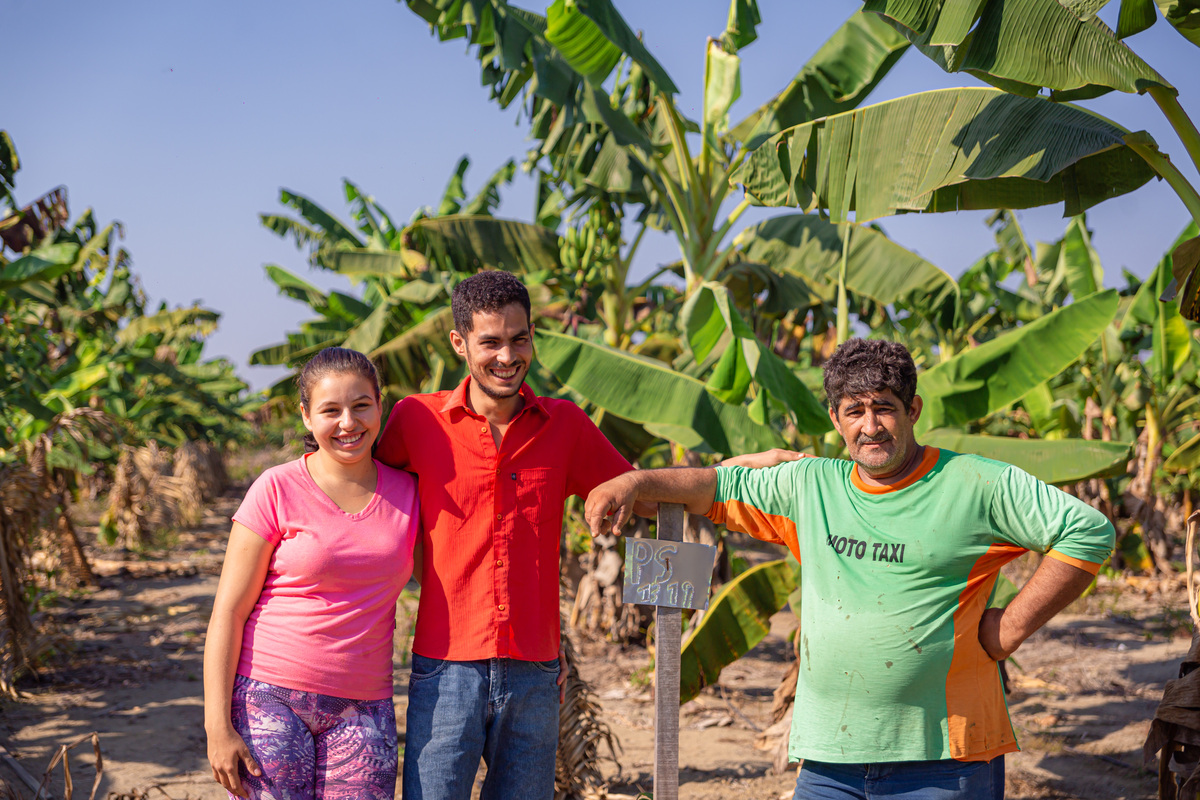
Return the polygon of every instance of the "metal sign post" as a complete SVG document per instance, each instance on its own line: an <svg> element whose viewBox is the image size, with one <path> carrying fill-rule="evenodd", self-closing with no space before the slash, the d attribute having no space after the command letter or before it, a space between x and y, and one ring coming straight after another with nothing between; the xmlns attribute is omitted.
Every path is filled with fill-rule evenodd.
<svg viewBox="0 0 1200 800"><path fill-rule="evenodd" d="M678 800L678 745L680 682L681 608L706 609L716 548L710 545L682 543L686 509L681 504L660 504L658 511L657 540L629 538L626 542L625 580L623 590L623 602L656 605L655 642L655 754L653 796L656 800Z"/></svg>

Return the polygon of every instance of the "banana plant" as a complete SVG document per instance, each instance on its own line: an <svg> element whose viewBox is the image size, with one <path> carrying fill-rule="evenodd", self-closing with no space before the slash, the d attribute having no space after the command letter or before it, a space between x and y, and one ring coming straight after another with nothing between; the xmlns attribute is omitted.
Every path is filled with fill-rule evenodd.
<svg viewBox="0 0 1200 800"><path fill-rule="evenodd" d="M518 101L536 144L525 166L539 177L537 220L562 219L568 226L562 262L580 273L592 268L598 282L595 302L580 304L568 329L580 331L578 323L594 320L601 326L600 341L614 349L657 358L706 383L726 404L743 405L747 393L718 389L730 365L746 361L737 348L757 348L748 338L727 333L693 353L681 308L713 282L731 287L740 316L766 341L789 310L795 318L791 297L805 292L800 282L748 264L738 253L746 240L729 241L734 228L751 201L729 202L730 178L756 143L785 126L858 105L883 78L909 44L874 15L853 14L781 92L738 124L730 124L730 111L741 90L740 49L752 43L760 16L755 2L733 1L724 32L706 42L702 116L693 122L679 111L674 82L607 0L555 3L541 16L497 0L463 3L411 0L408 4L442 40L466 37L481 64L484 83L502 108ZM680 261L669 267L684 283L677 299L653 284L661 272L638 284L627 284L629 267L648 229L667 229L679 245ZM811 392L799 381L789 381L789 396L777 407L776 425L804 438L819 437L831 427ZM755 419L766 421L770 391L759 382L760 372L750 369ZM768 358L761 375L787 379ZM764 278L769 296L764 307L753 288ZM621 407L604 410L623 417ZM558 374L570 390L580 389Z"/></svg>
<svg viewBox="0 0 1200 800"><path fill-rule="evenodd" d="M1110 29L1096 15L1107 1L986 0L966 4L957 0L867 0L863 9L878 14L905 36L915 47L947 72L966 72L1003 91L1028 98L1047 90L1049 103L1090 99L1113 91L1149 93L1173 129L1194 166L1200 171L1200 132L1178 100L1178 90L1123 41L1157 22L1154 5L1138 0L1122 0L1117 30ZM1177 193L1194 222L1200 223L1200 193L1145 132L1124 133L1121 140ZM1180 310L1187 319L1200 320L1199 242L1193 241L1179 254L1175 286L1182 288ZM1200 47L1198 31L1200 12L1193 3L1167 0L1157 4L1165 19L1189 41ZM1076 213L1068 202L1068 215Z"/></svg>

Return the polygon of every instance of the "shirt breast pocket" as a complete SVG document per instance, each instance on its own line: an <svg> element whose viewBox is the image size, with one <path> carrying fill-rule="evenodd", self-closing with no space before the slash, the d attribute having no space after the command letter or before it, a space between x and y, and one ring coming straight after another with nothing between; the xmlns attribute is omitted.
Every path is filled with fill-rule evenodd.
<svg viewBox="0 0 1200 800"><path fill-rule="evenodd" d="M561 493L555 491L554 480L561 475L556 475L556 470L545 468L516 470L513 474L515 478L516 509L518 513L528 524L534 533L538 532L543 525L553 520L560 509L555 508L555 502L561 503Z"/></svg>

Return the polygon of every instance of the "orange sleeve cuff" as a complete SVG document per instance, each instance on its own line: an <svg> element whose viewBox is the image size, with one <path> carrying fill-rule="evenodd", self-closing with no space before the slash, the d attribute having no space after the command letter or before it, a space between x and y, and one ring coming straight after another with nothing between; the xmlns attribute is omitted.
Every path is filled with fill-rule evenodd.
<svg viewBox="0 0 1200 800"><path fill-rule="evenodd" d="M1047 556L1083 570L1093 575L1098 573L1101 563L1091 562L1071 557L1050 549Z"/></svg>

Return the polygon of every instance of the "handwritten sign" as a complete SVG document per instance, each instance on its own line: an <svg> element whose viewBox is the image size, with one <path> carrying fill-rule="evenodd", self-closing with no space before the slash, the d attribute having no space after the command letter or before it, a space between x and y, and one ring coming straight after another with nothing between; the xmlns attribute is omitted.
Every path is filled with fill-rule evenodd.
<svg viewBox="0 0 1200 800"><path fill-rule="evenodd" d="M707 609L711 576L716 556L716 548L712 545L637 538L626 539L626 548L623 603L650 605L673 608Z"/></svg>

